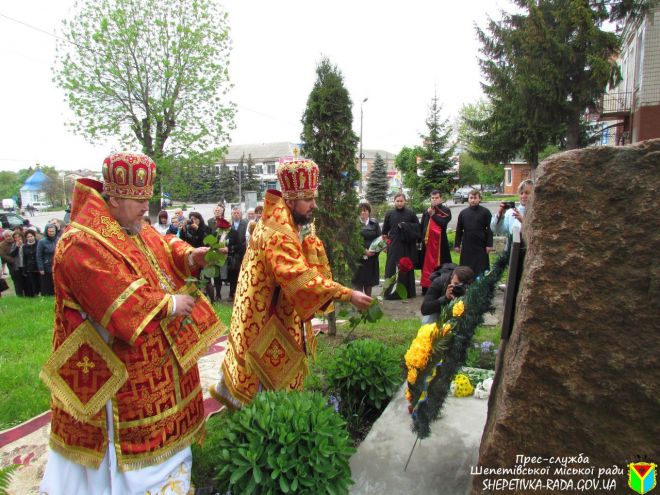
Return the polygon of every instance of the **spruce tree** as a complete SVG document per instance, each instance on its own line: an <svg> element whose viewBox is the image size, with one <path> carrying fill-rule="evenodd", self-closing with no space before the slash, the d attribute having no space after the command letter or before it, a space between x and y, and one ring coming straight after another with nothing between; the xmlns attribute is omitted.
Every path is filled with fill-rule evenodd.
<svg viewBox="0 0 660 495"><path fill-rule="evenodd" d="M259 180L256 175L254 169L255 163L250 153L246 162L246 167L244 170L243 182L242 187L243 191L256 191L260 196L261 190L261 185Z"/></svg>
<svg viewBox="0 0 660 495"><path fill-rule="evenodd" d="M452 130L448 119L442 120L440 115L441 107L438 103L437 95L434 95L429 108L429 112L426 122L428 134L423 136L423 148L422 161L419 165L423 172L419 185L419 191L424 197L428 197L433 189L437 189L445 193L450 191L453 174L451 170L453 166L452 158L455 152L455 144L451 139Z"/></svg>
<svg viewBox="0 0 660 495"><path fill-rule="evenodd" d="M348 92L344 85L342 73L327 58L323 58L316 67L317 79L307 101L307 105L302 118L303 130L301 135L304 155L317 163L319 167L319 186L317 202L316 221L318 235L324 243L331 267L334 279L344 284L349 284L362 251L358 225L358 199L355 188L359 175L355 165L355 161L358 138L352 129L352 102ZM334 326L334 316L329 316L329 333L337 332Z"/></svg>
<svg viewBox="0 0 660 495"><path fill-rule="evenodd" d="M376 153L374 164L368 179L367 185L366 198L369 203L373 206L379 205L385 203L387 199L388 188L389 184L385 162L379 153Z"/></svg>
<svg viewBox="0 0 660 495"><path fill-rule="evenodd" d="M607 2L587 3L581 0L541 0L534 2L514 0L523 13L505 14L500 22L490 21L487 31L477 30L484 57L481 61L482 72L488 81L482 86L491 103L490 116L475 123L480 148L487 154L478 158L487 161L503 161L521 153L535 169L539 153L549 144L560 144L569 149L584 145L581 119L586 108L593 106L606 89L608 83L616 82L618 71L613 57L619 47L616 34L600 29L611 15Z"/></svg>
<svg viewBox="0 0 660 495"><path fill-rule="evenodd" d="M236 201L237 195L237 184L235 180L233 171L229 169L224 159L220 168L219 183L221 194L221 198L226 202L232 202Z"/></svg>

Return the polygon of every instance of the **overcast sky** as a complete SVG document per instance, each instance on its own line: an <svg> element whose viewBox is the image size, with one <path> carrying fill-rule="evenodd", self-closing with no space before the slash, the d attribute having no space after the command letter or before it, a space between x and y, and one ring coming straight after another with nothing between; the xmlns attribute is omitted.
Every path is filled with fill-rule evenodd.
<svg viewBox="0 0 660 495"><path fill-rule="evenodd" d="M396 153L404 146L416 145L425 126L429 103L436 91L443 108L443 116L453 119L462 105L476 101L481 95L478 47L473 24L484 27L488 14L499 18L499 9L511 8L507 0L466 0L455 2L434 0L382 1L368 0L336 0L332 2L316 0L223 0L222 4L228 13L233 47L230 64L230 77L234 87L230 97L237 105L236 128L231 135L232 145L280 141L299 141L301 129L300 120L315 79L315 66L323 54L340 68L354 104L354 130L359 134L361 100L369 98L364 104L363 147ZM73 0L21 0L0 2L0 59L4 70L0 82L2 101L0 120L0 170L17 170L39 163L62 169L99 168L104 157L116 144L92 145L66 128L65 124L71 116L62 92L52 81L55 38L2 16L7 16L50 33L59 32L62 19L72 16Z"/></svg>

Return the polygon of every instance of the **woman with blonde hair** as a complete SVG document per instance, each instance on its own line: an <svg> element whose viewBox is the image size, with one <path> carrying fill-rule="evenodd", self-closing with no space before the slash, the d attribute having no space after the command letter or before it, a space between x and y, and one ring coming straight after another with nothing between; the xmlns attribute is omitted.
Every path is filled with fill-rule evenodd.
<svg viewBox="0 0 660 495"><path fill-rule="evenodd" d="M534 182L530 179L526 179L519 184L518 188L519 202L518 206L505 202L500 202L499 208L497 214L492 218L490 227L494 235L512 235L513 229L517 224L521 228L523 218L528 201L533 192Z"/></svg>

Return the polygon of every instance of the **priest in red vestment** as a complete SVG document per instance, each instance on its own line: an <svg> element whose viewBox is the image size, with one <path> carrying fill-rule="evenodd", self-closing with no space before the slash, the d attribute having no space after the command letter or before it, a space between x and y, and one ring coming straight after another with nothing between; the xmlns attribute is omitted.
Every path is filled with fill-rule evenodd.
<svg viewBox="0 0 660 495"><path fill-rule="evenodd" d="M190 444L202 438L205 418L197 361L220 335L223 329L207 299L194 287L186 284L184 280L199 273L207 248L194 248L172 235L161 236L152 226L140 226L152 194L156 168L149 156L133 153L115 153L106 158L102 168L104 183L82 178L74 187L71 221L58 243L54 259L55 319L52 353L40 375L50 390L52 414L49 457L40 491L52 495L70 495L132 493L159 493L166 487L176 487L179 493L192 492L190 474L192 459Z"/></svg>

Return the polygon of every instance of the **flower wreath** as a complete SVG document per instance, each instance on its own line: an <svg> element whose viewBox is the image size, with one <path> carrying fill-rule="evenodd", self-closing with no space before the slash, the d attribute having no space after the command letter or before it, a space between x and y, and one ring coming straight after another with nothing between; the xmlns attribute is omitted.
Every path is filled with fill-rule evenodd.
<svg viewBox="0 0 660 495"><path fill-rule="evenodd" d="M416 336L405 355L405 362L407 370L407 381L406 398L409 403L409 411L415 420L418 406L427 400L428 387L440 371L446 351L453 336L453 331L458 321L463 315L465 311L465 304L462 297L453 301L443 309L439 318L440 326L436 323L425 324L420 327Z"/></svg>

